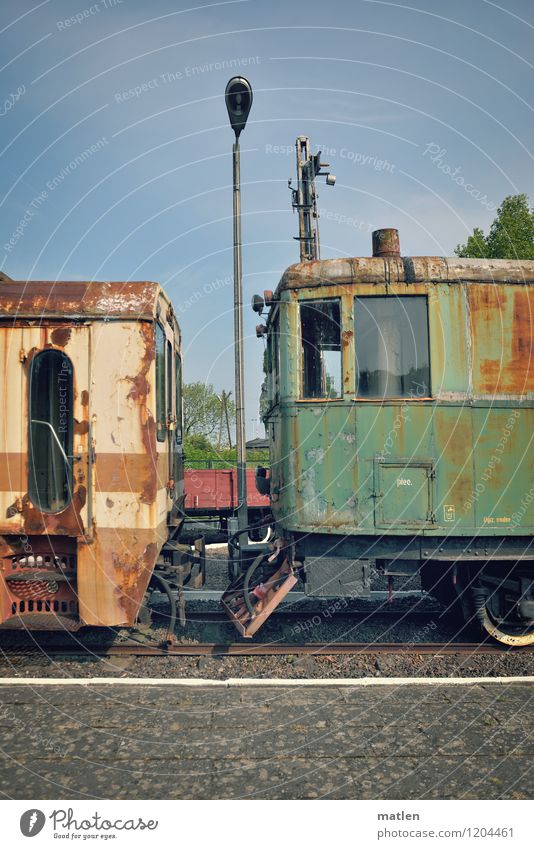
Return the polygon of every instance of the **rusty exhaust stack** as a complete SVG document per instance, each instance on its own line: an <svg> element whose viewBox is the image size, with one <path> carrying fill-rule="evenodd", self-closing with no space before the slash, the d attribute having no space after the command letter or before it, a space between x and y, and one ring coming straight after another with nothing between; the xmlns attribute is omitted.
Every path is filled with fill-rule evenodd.
<svg viewBox="0 0 534 849"><path fill-rule="evenodd" d="M398 230L393 228L384 228L373 231L372 236L372 253L373 257L400 258L400 243Z"/></svg>

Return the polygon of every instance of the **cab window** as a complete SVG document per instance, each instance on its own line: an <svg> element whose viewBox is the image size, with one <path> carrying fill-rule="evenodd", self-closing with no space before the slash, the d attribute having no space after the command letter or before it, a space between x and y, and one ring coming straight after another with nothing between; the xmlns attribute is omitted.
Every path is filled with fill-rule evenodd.
<svg viewBox="0 0 534 849"><path fill-rule="evenodd" d="M268 391L270 402L275 404L279 399L279 384L280 376L279 353L279 317L277 315L272 324L270 330L267 343Z"/></svg>
<svg viewBox="0 0 534 849"><path fill-rule="evenodd" d="M167 386L167 425L173 420L173 399L174 401L173 392L173 354L171 341L167 340L166 344L167 358L166 368Z"/></svg>
<svg viewBox="0 0 534 849"><path fill-rule="evenodd" d="M30 363L28 390L29 431L28 460L28 489L31 502L44 512L58 512L66 508L71 501L72 489L72 474L71 469L73 434L73 369L71 361L60 351L52 349L37 354Z"/></svg>
<svg viewBox="0 0 534 849"><path fill-rule="evenodd" d="M364 296L355 298L355 339L357 386L357 396L364 398L427 398L431 395L428 318L428 302L425 296Z"/></svg>
<svg viewBox="0 0 534 849"><path fill-rule="evenodd" d="M156 389L156 416L157 440L161 442L165 441L166 433L166 413L165 396L166 392L165 373L165 334L163 329L157 322L156 326L155 349Z"/></svg>
<svg viewBox="0 0 534 849"><path fill-rule="evenodd" d="M175 356L175 391L176 395L175 399L176 407L176 441L178 444L182 442L182 367L180 354L176 353Z"/></svg>
<svg viewBox="0 0 534 849"><path fill-rule="evenodd" d="M339 298L330 300L317 300L300 303L300 314L302 353L302 398L333 398L342 396L342 359L340 305Z"/></svg>

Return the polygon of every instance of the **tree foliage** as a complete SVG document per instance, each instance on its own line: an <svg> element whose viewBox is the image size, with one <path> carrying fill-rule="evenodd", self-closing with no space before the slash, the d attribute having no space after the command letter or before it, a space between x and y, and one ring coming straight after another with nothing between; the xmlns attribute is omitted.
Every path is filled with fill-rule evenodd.
<svg viewBox="0 0 534 849"><path fill-rule="evenodd" d="M534 209L529 207L529 202L526 193L513 196L509 196L504 199L490 228L489 233L485 236L482 229L474 228L473 232L468 238L466 244L457 246L455 250L456 255L460 257L486 258L523 259L534 259Z"/></svg>
<svg viewBox="0 0 534 849"><path fill-rule="evenodd" d="M208 446L213 442L219 442L219 436L221 432L221 444L227 445L228 441L226 421L223 403L211 384L205 384L201 382L184 383L183 390L184 414L184 439L188 441L197 440L197 447L201 448L202 438ZM235 421L235 404L230 400L226 400L229 423L231 428Z"/></svg>
<svg viewBox="0 0 534 849"><path fill-rule="evenodd" d="M202 443L202 437L193 437L190 441L186 441L184 445L186 458L186 464L188 468L212 468L216 469L227 468L235 468L237 460L235 447L231 448L225 447L218 448L207 441ZM249 468L254 468L257 464L269 465L269 449L256 449L247 451L246 461Z"/></svg>

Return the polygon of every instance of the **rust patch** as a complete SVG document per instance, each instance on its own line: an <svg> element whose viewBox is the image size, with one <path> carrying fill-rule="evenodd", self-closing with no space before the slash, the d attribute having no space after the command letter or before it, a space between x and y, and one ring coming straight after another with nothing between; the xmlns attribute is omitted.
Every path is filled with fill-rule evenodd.
<svg viewBox="0 0 534 849"><path fill-rule="evenodd" d="M400 259L375 257L358 257L304 262L292 265L284 272L273 298L278 301L283 290L328 286L351 286L355 284L372 284L403 283L407 284L440 282L453 283L466 282L495 284L510 283L524 283L534 281L534 262L530 260L478 260L424 256L413 256Z"/></svg>
<svg viewBox="0 0 534 849"><path fill-rule="evenodd" d="M143 504L150 505L156 501L158 485L156 475L150 474L146 479L143 484L140 495L140 500Z"/></svg>
<svg viewBox="0 0 534 849"><path fill-rule="evenodd" d="M5 281L0 290L0 316L36 317L73 315L102 317L111 316L125 316L136 318L155 315L159 284L151 282L131 282L35 281Z"/></svg>
<svg viewBox="0 0 534 849"><path fill-rule="evenodd" d="M345 353L350 346L351 346L354 334L352 330L344 330L342 333L342 349ZM347 358L346 353L343 360L346 366L343 371L343 383L345 392L350 390L351 370L347 365Z"/></svg>
<svg viewBox="0 0 534 849"><path fill-rule="evenodd" d="M79 421L76 419L74 419L74 433L78 435L84 435L88 433L89 429L89 422L86 420Z"/></svg>
<svg viewBox="0 0 534 849"><path fill-rule="evenodd" d="M85 505L87 494L85 486L79 485L75 490L70 504L62 511L58 513L44 513L31 503L26 493L22 499L22 506L21 519L25 534L45 534L72 536L84 535L84 528L81 516L81 511Z"/></svg>
<svg viewBox="0 0 534 849"><path fill-rule="evenodd" d="M60 327L52 331L51 336L51 340L54 345L61 347L65 347L69 342L71 337L72 331L72 327Z"/></svg>
<svg viewBox="0 0 534 849"><path fill-rule="evenodd" d="M149 505L155 502L158 488L157 473L158 457L156 435L156 424L147 404L147 399L151 390L147 376L155 357L155 332L153 323L141 322L139 326L139 331L143 339L144 351L139 372L136 376L127 378L132 384L128 397L134 401L139 407L142 441L150 462L147 474L140 487L141 493L140 500L145 504Z"/></svg>
<svg viewBox="0 0 534 849"><path fill-rule="evenodd" d="M132 385L127 397L137 403L141 403L145 401L150 391L150 386L145 374L140 373L134 377L127 377L127 380L131 382Z"/></svg>
<svg viewBox="0 0 534 849"><path fill-rule="evenodd" d="M152 459L153 463L157 463L156 435L157 429L155 420L151 414L147 414L144 422L142 422L142 440L147 452Z"/></svg>
<svg viewBox="0 0 534 849"><path fill-rule="evenodd" d="M534 329L533 306L528 288L523 286L512 289L503 285L468 286L468 296L475 356L474 369L474 390L484 394L501 394L522 395L534 390L534 371L532 367L532 341Z"/></svg>
<svg viewBox="0 0 534 849"><path fill-rule="evenodd" d="M13 504L8 506L6 510L6 519L11 519L20 512L21 501L18 498Z"/></svg>
<svg viewBox="0 0 534 849"><path fill-rule="evenodd" d="M28 375L32 360L39 353L41 349L37 347L34 347L28 351L25 359L23 365L24 372Z"/></svg>
<svg viewBox="0 0 534 849"><path fill-rule="evenodd" d="M22 498L22 519L24 530L26 534L40 534L44 533L46 529L45 525L44 514L37 508L32 505L27 494Z"/></svg>
<svg viewBox="0 0 534 849"><path fill-rule="evenodd" d="M162 489L168 473L166 457L162 455L158 455L156 464L147 454L98 453L95 469L96 487L96 492L129 492L142 490L146 479L152 479L155 473L157 488Z"/></svg>
<svg viewBox="0 0 534 849"><path fill-rule="evenodd" d="M142 356L138 373L133 376L127 376L126 380L131 384L127 397L139 408L139 420L141 427L141 437L146 454L144 458L144 471L142 479L139 478L138 460L131 460L131 455L123 455L124 469L128 475L130 466L133 474L128 486L121 488L128 491L135 490L140 490L140 499L143 504L151 504L155 503L158 487L158 457L156 435L156 424L147 403L151 388L148 378L149 372L156 355L154 325L150 322L139 322L138 329L143 340L144 352Z"/></svg>
<svg viewBox="0 0 534 849"><path fill-rule="evenodd" d="M506 295L503 287L482 285L468 288L468 292L471 314L477 314L480 321L490 322L494 321L496 311L501 310L506 302Z"/></svg>
<svg viewBox="0 0 534 849"><path fill-rule="evenodd" d="M437 408L434 414L434 425L439 448L438 453L446 451L447 462L450 466L451 474L458 475L457 468L462 468L465 462L466 453L472 444L472 434L469 410L461 410L455 419L452 415L447 415ZM463 478L468 478L468 475L463 475Z"/></svg>
<svg viewBox="0 0 534 849"><path fill-rule="evenodd" d="M80 514L86 502L87 494L86 487L82 485L77 487L73 494L72 500L68 507L59 514L50 518L57 519L57 523L51 522L52 528L48 529L57 534L76 535L82 535L84 532L84 526Z"/></svg>
<svg viewBox="0 0 534 849"><path fill-rule="evenodd" d="M109 509L113 507L114 505L114 501L108 497L107 499L106 497L106 507Z"/></svg>
<svg viewBox="0 0 534 849"><path fill-rule="evenodd" d="M354 335L352 330L344 330L342 333L342 345L345 350L351 343L353 336Z"/></svg>
<svg viewBox="0 0 534 849"><path fill-rule="evenodd" d="M530 297L530 291L526 288L521 288L514 291L513 296L512 350L509 370L511 377L515 378L517 389L521 394L534 391L534 371L532 367L534 326L534 305Z"/></svg>
<svg viewBox="0 0 534 849"><path fill-rule="evenodd" d="M80 617L84 623L94 625L133 625L156 561L158 552L166 535L163 525L157 528L139 530L129 529L99 528L95 536L94 544L90 546L81 546L78 551L78 591L80 606Z"/></svg>
<svg viewBox="0 0 534 849"><path fill-rule="evenodd" d="M158 548L154 542L148 544L143 552L137 556L128 549L124 548L120 554L113 553L112 562L116 584L116 590L120 607L125 611L128 623L133 624L157 558Z"/></svg>
<svg viewBox="0 0 534 849"><path fill-rule="evenodd" d="M143 339L144 347L144 353L141 360L141 366L139 372L133 377L125 377L132 385L127 397L140 405L146 404L146 400L150 392L150 385L147 378L152 362L155 358L155 335L152 323L144 322L139 322L139 332Z"/></svg>
<svg viewBox="0 0 534 849"><path fill-rule="evenodd" d="M22 550L23 544L20 536L16 537L15 540L0 536L0 558L10 557L14 554L19 553L20 550Z"/></svg>
<svg viewBox="0 0 534 849"><path fill-rule="evenodd" d="M81 401L81 405L85 407L88 406L89 402L89 395L88 390L83 390L81 393L80 399Z"/></svg>

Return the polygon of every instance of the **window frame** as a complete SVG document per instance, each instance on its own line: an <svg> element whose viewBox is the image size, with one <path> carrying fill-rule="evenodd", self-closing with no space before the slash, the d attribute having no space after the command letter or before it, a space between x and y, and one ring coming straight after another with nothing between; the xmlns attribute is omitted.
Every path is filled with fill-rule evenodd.
<svg viewBox="0 0 534 849"><path fill-rule="evenodd" d="M173 390L174 371L173 352L172 341L166 336L166 360L165 364L166 376L166 419L167 427L168 431L173 420L174 393Z"/></svg>
<svg viewBox="0 0 534 849"><path fill-rule="evenodd" d="M333 296L329 297L305 298L297 300L298 311L299 333L299 364L298 387L298 401L309 403L330 403L343 401L344 397L344 382L343 384L344 370L343 333L343 300L341 296ZM308 396L304 394L305 386L304 357L303 331L301 309L303 305L313 305L318 303L337 303L339 308L339 341L340 371L339 375L340 389L339 394L333 397L329 396Z"/></svg>
<svg viewBox="0 0 534 849"><path fill-rule="evenodd" d="M72 465L74 438L74 365L69 356L57 348L49 348L40 351L32 358L28 371L27 395L28 411L27 421L28 427L27 431L28 449L28 496L30 500L42 513L50 515L59 514L68 508L72 502L73 494L73 470ZM62 442L62 448L68 460L66 468L66 487L68 496L61 506L54 509L44 506L37 492L34 460L35 454L32 433L33 411L33 395L32 390L33 376L36 363L43 358L55 357L68 362L70 371L69 392L70 412L67 425L68 427L67 440ZM61 437L56 433L57 439ZM53 428L53 422L49 423Z"/></svg>
<svg viewBox="0 0 534 849"><path fill-rule="evenodd" d="M415 402L427 402L436 400L433 391L431 341L431 325L430 302L428 293L395 293L386 294L372 294L366 293L354 295L353 300L354 326L354 349L353 356L354 366L355 396L352 400L359 403L377 403L400 402L404 403ZM367 397L356 394L359 384L359 371L357 366L358 335L356 330L357 316L357 301L364 299L384 299L397 300L401 298L416 298L423 299L426 303L426 334L428 357L428 366L429 394L424 396L402 395Z"/></svg>
<svg viewBox="0 0 534 849"><path fill-rule="evenodd" d="M166 346L167 338L164 328L158 320L155 324L155 409L156 431L156 438L158 442L163 443L166 441L167 433L167 379L166 374L167 350ZM162 342L162 350L158 359L158 335ZM158 371L162 368L162 374Z"/></svg>
<svg viewBox="0 0 534 849"><path fill-rule="evenodd" d="M179 350L175 348L174 357L175 389L176 422L175 435L175 439L177 446L183 443L183 435L182 431L183 427L183 408L182 365L182 359Z"/></svg>
<svg viewBox="0 0 534 849"><path fill-rule="evenodd" d="M269 333L267 339L268 349L267 353L268 359L268 392L271 406L278 404L280 399L280 313L278 308L270 323Z"/></svg>

